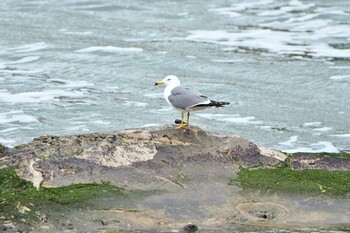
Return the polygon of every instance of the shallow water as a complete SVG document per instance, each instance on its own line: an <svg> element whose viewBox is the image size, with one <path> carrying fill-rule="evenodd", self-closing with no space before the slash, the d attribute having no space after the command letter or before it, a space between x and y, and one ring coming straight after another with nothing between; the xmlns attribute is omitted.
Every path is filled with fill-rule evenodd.
<svg viewBox="0 0 350 233"><path fill-rule="evenodd" d="M78 208L70 206L64 206L58 211L54 209L49 211L48 222L41 224L37 231L42 232L54 231L55 227L61 231L68 230L72 232L99 232L103 233L114 232L182 232L183 227L189 224L194 224L199 228L199 232L211 233L218 232L283 232L288 233L303 232L344 233L349 231L349 203L348 199L311 197L307 198L300 196L289 197L285 195L279 196L275 194L267 196L261 193L237 193L233 187L225 184L210 186L203 184L190 188L185 188L176 193L165 193L143 197L133 196L123 199L119 197L101 198L78 204Z"/></svg>
<svg viewBox="0 0 350 233"><path fill-rule="evenodd" d="M350 113L349 109L350 85L350 2L345 0L283 1L269 0L247 1L230 0L226 1L206 1L200 4L196 1L164 1L151 3L143 0L129 1L91 1L79 0L49 1L3 0L0 4L0 143L10 147L27 142L40 135L58 135L110 131L140 126L172 124L181 115L167 106L162 94L163 89L152 85L169 73L180 77L183 85L191 86L215 100L229 101L232 105L219 109L212 109L194 113L191 119L192 124L221 133L238 134L259 144L289 152L301 151L324 152L350 151Z"/></svg>

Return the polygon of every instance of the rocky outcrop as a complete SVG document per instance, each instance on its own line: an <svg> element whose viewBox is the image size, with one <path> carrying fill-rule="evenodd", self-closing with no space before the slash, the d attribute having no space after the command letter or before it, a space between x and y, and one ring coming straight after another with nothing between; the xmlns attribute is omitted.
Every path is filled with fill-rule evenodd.
<svg viewBox="0 0 350 233"><path fill-rule="evenodd" d="M296 170L305 169L350 170L349 158L310 154L296 154L287 158L286 154L267 148L259 146L239 136L220 135L191 126L185 129L176 129L172 127L160 127L133 129L116 132L66 136L43 136L35 139L30 143L11 148L0 146L0 169L9 166L16 167L18 175L33 183L35 187L56 187L79 183L97 183L106 182L129 189L136 193L143 189L141 196L134 194L128 197L111 196L89 200L86 204L60 205L58 210L45 209L41 206L37 207L32 202L15 204L19 212L31 209L41 210L35 213L43 221L32 232L74 231L81 232L92 231L101 232L106 230L136 232L168 232L172 231L189 232L204 229L214 232L218 229L228 229L227 232L236 231L241 227L250 231L260 231L255 227L260 226L285 229L298 224L305 230L305 224L312 226L319 225L334 227L334 224L348 229L349 209L349 199L294 196L285 193L281 195L268 190L243 190L234 183L228 186L229 181L236 176L241 167L248 168L286 166ZM17 222L1 222L5 218L1 217L0 227L16 229ZM320 195L324 194L327 188L316 182L315 186L320 188ZM16 232L21 230L7 231Z"/></svg>
<svg viewBox="0 0 350 233"><path fill-rule="evenodd" d="M179 130L169 127L145 128L126 130L117 132L67 136L44 136L34 139L31 143L18 146L12 149L2 149L2 164L15 165L19 168L18 173L21 177L31 181L38 188L40 184L46 187L68 185L76 183L107 182L120 186L125 186L129 188L148 189L160 188L165 189L172 189L181 187L181 179L195 180L207 177L215 177L225 179L234 177L239 167L275 166L284 163L285 154L266 148L260 147L249 141L237 136L224 136L205 131L197 127L191 127Z"/></svg>

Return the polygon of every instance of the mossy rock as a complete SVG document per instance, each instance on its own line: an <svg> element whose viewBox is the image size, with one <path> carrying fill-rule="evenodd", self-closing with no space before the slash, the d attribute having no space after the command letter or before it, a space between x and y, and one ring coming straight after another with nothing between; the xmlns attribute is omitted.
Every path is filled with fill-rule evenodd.
<svg viewBox="0 0 350 233"><path fill-rule="evenodd" d="M266 169L262 168L256 169L250 169L242 168L238 173L237 178L231 180L231 184L237 184L246 190L257 189L261 190L262 192L271 193L298 194L310 196L339 196L347 198L350 198L350 171L331 171L315 169L297 170L293 170L287 167L280 167L273 169Z"/></svg>
<svg viewBox="0 0 350 233"><path fill-rule="evenodd" d="M98 198L126 199L133 195L146 196L153 193L142 191L130 191L105 183L98 184L94 183L86 184L77 184L55 188L46 188L42 187L38 190L34 187L31 182L26 181L17 176L15 169L12 167L0 169L0 217L0 228L5 223L12 223L18 228L17 230L30 228L39 222L46 218L46 213L65 211L69 210L71 208L80 208L89 207L90 205L89 201Z"/></svg>

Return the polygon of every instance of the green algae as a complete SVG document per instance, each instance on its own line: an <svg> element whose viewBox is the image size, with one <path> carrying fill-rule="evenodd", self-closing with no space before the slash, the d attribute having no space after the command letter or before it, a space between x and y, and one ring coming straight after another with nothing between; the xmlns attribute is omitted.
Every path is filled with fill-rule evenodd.
<svg viewBox="0 0 350 233"><path fill-rule="evenodd" d="M68 211L71 209L90 208L94 208L93 201L99 198L110 198L114 200L126 200L129 198L139 198L150 195L157 194L157 190L151 191L130 191L107 183L95 184L97 183L81 184L77 184L55 188L46 188L42 187L38 190L34 187L31 182L24 180L16 175L15 168L8 168L0 169L0 226L6 223L14 223L18 226L32 226L37 222L42 221L42 217L49 212L55 212Z"/></svg>
<svg viewBox="0 0 350 233"><path fill-rule="evenodd" d="M338 196L343 197L349 197L350 191L350 171L330 171L313 169L299 170L293 170L288 167L279 167L274 169L268 169L264 168L252 169L241 168L238 174L237 178L231 180L231 184L239 185L241 187L246 190L253 189L258 189L263 192L270 193L300 194L309 196L312 195Z"/></svg>

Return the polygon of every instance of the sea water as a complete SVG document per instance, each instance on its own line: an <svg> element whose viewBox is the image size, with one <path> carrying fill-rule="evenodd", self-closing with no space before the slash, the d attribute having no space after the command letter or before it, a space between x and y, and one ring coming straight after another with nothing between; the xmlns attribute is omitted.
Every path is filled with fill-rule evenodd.
<svg viewBox="0 0 350 233"><path fill-rule="evenodd" d="M345 0L326 1L322 0L304 1L300 0L282 1L275 0L177 1L114 1L71 0L53 1L1 0L0 8L0 143L10 147L29 142L34 138L43 135L64 135L111 131L129 128L157 125L171 125L181 114L170 108L163 99L163 87L154 86L155 82L170 74L177 75L184 86L193 87L214 100L231 102L225 108L205 110L191 114L191 124L219 133L240 135L258 144L288 152L327 152L350 151L350 2Z"/></svg>

